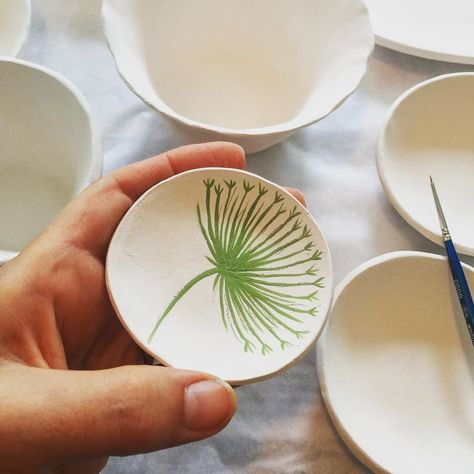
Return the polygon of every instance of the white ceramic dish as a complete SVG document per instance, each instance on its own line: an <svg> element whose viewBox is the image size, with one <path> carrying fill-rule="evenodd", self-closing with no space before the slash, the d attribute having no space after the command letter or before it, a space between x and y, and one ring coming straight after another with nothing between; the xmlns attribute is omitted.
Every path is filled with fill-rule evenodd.
<svg viewBox="0 0 474 474"><path fill-rule="evenodd" d="M30 0L0 0L0 56L16 56L18 53L26 37L30 25L31 11L31 4Z"/></svg>
<svg viewBox="0 0 474 474"><path fill-rule="evenodd" d="M0 135L1 150L0 161L0 265L15 256L23 247L48 225L54 216L76 195L85 187L100 176L102 169L102 157L99 137L90 117L89 108L83 96L68 80L48 69L24 61L2 58L0 62Z"/></svg>
<svg viewBox="0 0 474 474"><path fill-rule="evenodd" d="M406 473L471 473L474 460L474 378L474 352L453 285L447 260L440 256L416 252L396 252L373 259L354 270L338 287L332 312L326 327L317 345L318 373L325 403L340 435L359 459L375 472ZM474 289L474 268L463 266L469 283Z"/></svg>
<svg viewBox="0 0 474 474"><path fill-rule="evenodd" d="M241 144L248 153L256 152L282 140L298 129L318 121L337 107L354 91L365 72L367 59L373 49L373 38L366 8L361 0L301 0L296 8L292 0L247 0L236 2L232 0L211 0L170 2L162 0L104 0L102 12L106 35L119 72L134 92L148 104L168 117L193 141L223 139Z"/></svg>
<svg viewBox="0 0 474 474"><path fill-rule="evenodd" d="M474 64L474 3L470 0L451 0L447 2L443 0L366 0L377 43L383 46L405 53L430 59L468 64Z"/></svg>
<svg viewBox="0 0 474 474"><path fill-rule="evenodd" d="M296 362L309 350L324 324L332 293L332 273L330 257L325 241L312 217L290 194L270 182L246 172L219 168L208 168L184 173L158 184L141 197L122 220L112 239L107 257L107 286L117 313L127 329L139 345L163 364L212 373L234 384L243 384L259 380L280 372Z"/></svg>
<svg viewBox="0 0 474 474"><path fill-rule="evenodd" d="M432 175L439 193L445 215L458 251L474 256L474 188L472 184L474 173L474 84L474 73L459 73L437 77L419 84L404 93L390 108L378 142L377 161L378 172L386 194L393 205L406 221L426 237L436 243L441 244L439 224L429 183L429 176Z"/></svg>

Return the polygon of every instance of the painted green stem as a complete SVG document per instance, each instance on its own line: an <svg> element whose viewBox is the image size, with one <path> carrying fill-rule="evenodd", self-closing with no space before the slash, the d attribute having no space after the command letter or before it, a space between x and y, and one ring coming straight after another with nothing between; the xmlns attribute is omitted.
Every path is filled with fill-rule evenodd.
<svg viewBox="0 0 474 474"><path fill-rule="evenodd" d="M214 268L205 271L201 273L188 282L176 295L163 312L154 327L148 339L148 342L151 342L157 330L163 321L166 317L171 311L176 304L190 289L200 281L219 272L220 269Z"/></svg>

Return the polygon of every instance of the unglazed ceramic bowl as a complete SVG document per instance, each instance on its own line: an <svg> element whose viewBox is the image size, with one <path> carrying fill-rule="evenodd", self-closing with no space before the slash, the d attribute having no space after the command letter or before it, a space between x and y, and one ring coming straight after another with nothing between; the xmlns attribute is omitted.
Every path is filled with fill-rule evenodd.
<svg viewBox="0 0 474 474"><path fill-rule="evenodd" d="M106 35L119 72L133 91L147 103L170 119L193 141L222 139L239 143L249 153L261 150L284 139L297 130L321 119L341 104L355 89L366 70L367 60L373 48L373 37L366 8L362 0L300 0L296 6L292 0L211 0L170 2L163 0L104 0L102 12Z"/></svg>
<svg viewBox="0 0 474 474"><path fill-rule="evenodd" d="M108 253L106 270L108 290L117 313L126 328L138 344L158 361L170 366L207 372L238 385L263 379L282 371L298 361L311 347L323 327L332 295L332 268L328 248L318 226L305 208L291 195L279 187L255 175L241 171L219 168L208 168L182 173L157 185L142 196L123 218L112 239Z"/></svg>
<svg viewBox="0 0 474 474"><path fill-rule="evenodd" d="M27 35L30 23L31 13L31 4L30 0L0 0L0 56L16 56L18 53Z"/></svg>
<svg viewBox="0 0 474 474"><path fill-rule="evenodd" d="M405 53L436 60L474 64L474 30L472 26L474 22L474 10L472 0L451 0L447 2L443 0L366 0L370 15L377 44Z"/></svg>
<svg viewBox="0 0 474 474"><path fill-rule="evenodd" d="M377 159L378 172L386 194L392 204L404 219L418 231L435 243L442 244L439 223L430 185L429 176L433 177L450 230L458 251L474 256L474 189L473 185L474 167L474 73L457 73L437 77L414 86L395 101L389 111L378 142Z"/></svg>
<svg viewBox="0 0 474 474"><path fill-rule="evenodd" d="M15 256L30 241L48 225L56 214L75 196L84 188L101 175L102 167L102 157L99 137L91 119L88 105L80 92L65 78L43 67L22 61L4 58L0 60L0 141L1 145L0 166L0 265Z"/></svg>
<svg viewBox="0 0 474 474"><path fill-rule="evenodd" d="M441 256L417 252L397 252L378 257L358 267L337 287L333 309L324 332L317 344L318 372L322 394L331 417L339 433L352 451L373 471L379 473L471 473L474 460L474 405L474 351L454 287L447 259ZM463 266L468 282L474 289L474 268Z"/></svg>

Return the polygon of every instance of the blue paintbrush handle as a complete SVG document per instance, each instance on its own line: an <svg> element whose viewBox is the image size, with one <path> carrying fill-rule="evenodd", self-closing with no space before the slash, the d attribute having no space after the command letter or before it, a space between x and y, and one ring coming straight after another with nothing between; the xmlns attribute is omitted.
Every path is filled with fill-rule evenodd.
<svg viewBox="0 0 474 474"><path fill-rule="evenodd" d="M451 239L444 242L446 250L453 279L456 291L464 316L469 332L472 344L474 345L474 305L471 293L463 270L453 243Z"/></svg>

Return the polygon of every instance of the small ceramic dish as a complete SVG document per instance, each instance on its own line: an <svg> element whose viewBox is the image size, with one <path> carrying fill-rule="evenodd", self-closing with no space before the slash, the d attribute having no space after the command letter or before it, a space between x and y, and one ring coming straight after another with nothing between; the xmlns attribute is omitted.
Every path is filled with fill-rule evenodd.
<svg viewBox="0 0 474 474"><path fill-rule="evenodd" d="M15 256L22 248L47 226L56 214L75 196L84 188L100 176L102 169L102 157L99 137L91 118L88 106L83 96L68 80L54 72L43 67L23 61L3 58L0 62L0 141L1 145L0 166L0 265Z"/></svg>
<svg viewBox="0 0 474 474"><path fill-rule="evenodd" d="M316 223L304 207L283 189L253 174L230 169L206 168L180 174L157 185L142 196L123 218L112 239L107 257L107 286L116 311L129 333L142 348L165 365L208 372L238 385L263 379L282 371L298 361L311 347L323 326L332 295L332 269L328 248Z"/></svg>
<svg viewBox="0 0 474 474"><path fill-rule="evenodd" d="M474 73L457 73L437 77L413 87L396 100L390 109L378 142L377 157L378 172L386 194L392 204L404 219L418 231L433 242L441 244L439 224L430 186L429 175L433 177L436 184L445 215L458 251L474 256L474 188L472 183L474 175L474 86Z"/></svg>
<svg viewBox="0 0 474 474"><path fill-rule="evenodd" d="M436 60L474 64L474 30L472 26L474 22L474 10L472 0L451 0L447 2L440 0L366 0L374 31L377 44L405 53Z"/></svg>
<svg viewBox="0 0 474 474"><path fill-rule="evenodd" d="M441 256L417 252L397 252L378 257L357 268L338 287L329 321L317 345L318 372L322 394L331 417L339 433L350 449L374 472L395 473L471 473L474 460L474 378L474 351L453 284L447 259ZM474 289L474 268L463 266L469 283Z"/></svg>
<svg viewBox="0 0 474 474"><path fill-rule="evenodd" d="M169 119L194 142L221 139L238 143L249 153L261 150L284 139L297 130L321 119L341 104L355 90L366 70L367 60L373 48L373 37L366 8L362 0L301 0L296 8L292 0L261 0L255 1L211 0L170 2L163 0L104 0L102 12L106 36L120 74L138 96Z"/></svg>
<svg viewBox="0 0 474 474"><path fill-rule="evenodd" d="M24 42L30 25L31 11L31 4L30 0L0 0L0 56L16 56Z"/></svg>

